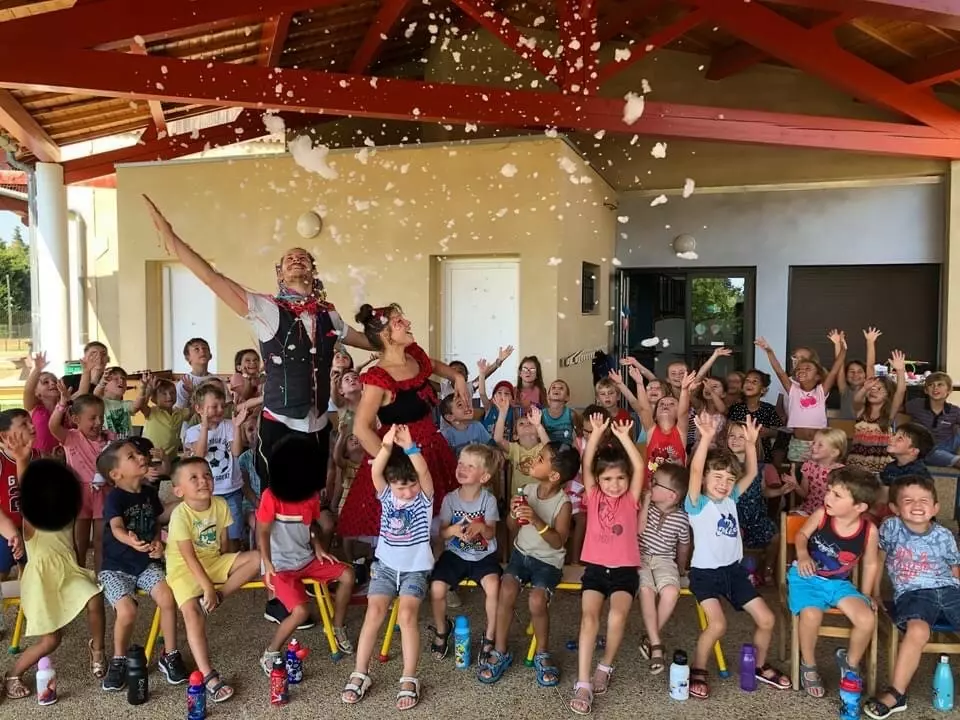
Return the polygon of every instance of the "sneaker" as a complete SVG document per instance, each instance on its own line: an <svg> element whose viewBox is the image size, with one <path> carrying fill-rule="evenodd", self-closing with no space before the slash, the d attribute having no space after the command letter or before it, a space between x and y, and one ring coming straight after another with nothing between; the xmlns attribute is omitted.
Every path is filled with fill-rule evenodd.
<svg viewBox="0 0 960 720"><path fill-rule="evenodd" d="M345 627L334 627L333 631L334 633L336 643L340 651L345 654L350 655L354 654L354 647L348 637Z"/></svg>
<svg viewBox="0 0 960 720"><path fill-rule="evenodd" d="M454 609L462 607L462 602L458 594L453 590L448 590L447 595L447 604L449 608Z"/></svg>
<svg viewBox="0 0 960 720"><path fill-rule="evenodd" d="M263 616L267 620L276 624L282 623L289 615L288 611L278 599L274 598L267 602ZM304 630L313 628L316 624L312 618L307 618L309 619L297 627L298 630Z"/></svg>
<svg viewBox="0 0 960 720"><path fill-rule="evenodd" d="M168 683L172 685L179 685L185 683L188 678L188 673L181 655L176 649L167 654L161 656L158 662L158 668L165 677Z"/></svg>
<svg viewBox="0 0 960 720"><path fill-rule="evenodd" d="M125 657L114 657L109 662L106 674L102 681L102 690L110 692L117 692L123 690L126 685L126 673L127 661Z"/></svg>
<svg viewBox="0 0 960 720"><path fill-rule="evenodd" d="M274 661L278 658L282 658L283 654L278 651L274 652L265 650L259 661L261 667L266 676L270 677Z"/></svg>

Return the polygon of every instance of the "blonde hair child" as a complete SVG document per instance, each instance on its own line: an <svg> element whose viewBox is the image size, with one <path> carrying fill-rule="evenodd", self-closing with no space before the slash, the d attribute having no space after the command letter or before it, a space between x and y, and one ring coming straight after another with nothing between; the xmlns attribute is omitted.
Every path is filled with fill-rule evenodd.
<svg viewBox="0 0 960 720"><path fill-rule="evenodd" d="M793 512L797 514L810 515L822 506L829 485L828 478L831 471L842 466L847 449L847 436L843 431L835 428L827 428L816 432L811 443L809 451L809 458L801 467L801 476L796 485L795 493L804 500L800 507ZM788 482L796 482L796 466L794 462Z"/></svg>

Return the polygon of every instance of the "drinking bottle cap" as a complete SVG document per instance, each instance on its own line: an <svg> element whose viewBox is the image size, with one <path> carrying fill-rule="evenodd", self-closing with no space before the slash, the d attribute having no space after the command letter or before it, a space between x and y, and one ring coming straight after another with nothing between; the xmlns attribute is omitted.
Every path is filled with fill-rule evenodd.
<svg viewBox="0 0 960 720"><path fill-rule="evenodd" d="M682 650L675 650L673 657L673 663L679 665L686 665L688 662L688 658L686 653Z"/></svg>
<svg viewBox="0 0 960 720"><path fill-rule="evenodd" d="M940 658L940 662L943 663L949 663L949 656L945 655L941 655Z"/></svg>
<svg viewBox="0 0 960 720"><path fill-rule="evenodd" d="M273 669L279 669L285 671L285 663L282 658L276 657L273 662Z"/></svg>
<svg viewBox="0 0 960 720"><path fill-rule="evenodd" d="M190 674L189 679L189 686L203 686L203 674L199 671L195 671Z"/></svg>
<svg viewBox="0 0 960 720"><path fill-rule="evenodd" d="M288 646L288 650L290 650L294 651L298 650L300 646L298 641L294 638L292 638Z"/></svg>
<svg viewBox="0 0 960 720"><path fill-rule="evenodd" d="M469 619L465 616L461 615L456 617L455 622L455 630L469 630Z"/></svg>
<svg viewBox="0 0 960 720"><path fill-rule="evenodd" d="M48 670L52 668L52 663L49 657L44 656L40 659L38 663L38 670Z"/></svg>
<svg viewBox="0 0 960 720"><path fill-rule="evenodd" d="M844 674L840 684L840 689L852 692L861 692L862 688L862 681L856 674L849 672Z"/></svg>

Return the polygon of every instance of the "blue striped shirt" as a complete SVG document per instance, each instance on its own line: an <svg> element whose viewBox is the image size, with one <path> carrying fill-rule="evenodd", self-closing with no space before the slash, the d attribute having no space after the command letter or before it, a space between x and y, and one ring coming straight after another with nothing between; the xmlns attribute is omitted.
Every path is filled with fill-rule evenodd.
<svg viewBox="0 0 960 720"><path fill-rule="evenodd" d="M378 497L381 507L380 532L375 554L377 559L397 572L413 572L428 571L432 569L434 560L430 545L430 532L433 513L433 500L422 492L408 502L401 504L393 494L388 484Z"/></svg>

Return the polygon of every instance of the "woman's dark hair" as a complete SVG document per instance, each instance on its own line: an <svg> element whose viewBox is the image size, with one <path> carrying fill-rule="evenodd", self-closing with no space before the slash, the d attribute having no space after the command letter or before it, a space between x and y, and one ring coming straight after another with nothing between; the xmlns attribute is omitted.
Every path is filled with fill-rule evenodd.
<svg viewBox="0 0 960 720"><path fill-rule="evenodd" d="M855 359L854 359L847 362L844 367L844 377L848 371L849 371L850 367L855 365L860 367L866 375L867 371L865 362Z"/></svg>
<svg viewBox="0 0 960 720"><path fill-rule="evenodd" d="M84 394L73 398L70 408L71 415L78 416L90 407L98 407L102 413L105 406L102 398L92 394Z"/></svg>
<svg viewBox="0 0 960 720"><path fill-rule="evenodd" d="M401 307L394 302L386 306L375 308L369 304L363 304L356 315L355 320L362 325L364 334L375 350L381 351L385 348L381 334L388 324L390 315L394 313L402 313Z"/></svg>
<svg viewBox="0 0 960 720"><path fill-rule="evenodd" d="M20 479L20 503L22 516L32 525L41 530L54 532L62 530L75 521L82 504L82 496L81 483L72 470L61 462L50 459L38 459L30 462Z"/></svg>
<svg viewBox="0 0 960 720"><path fill-rule="evenodd" d="M235 355L235 361L234 359L235 370L240 371L240 366L244 356L251 353L257 356L259 362L260 356L257 350L253 348L249 348L238 351Z"/></svg>
<svg viewBox="0 0 960 720"><path fill-rule="evenodd" d="M518 373L516 386L517 390L517 396L520 397L520 393L523 387L522 374L522 368L524 363L531 362L536 367L536 380L533 385L537 387L540 394L540 403L546 402L546 389L543 380L543 375L541 363L536 355L523 357L518 366Z"/></svg>

